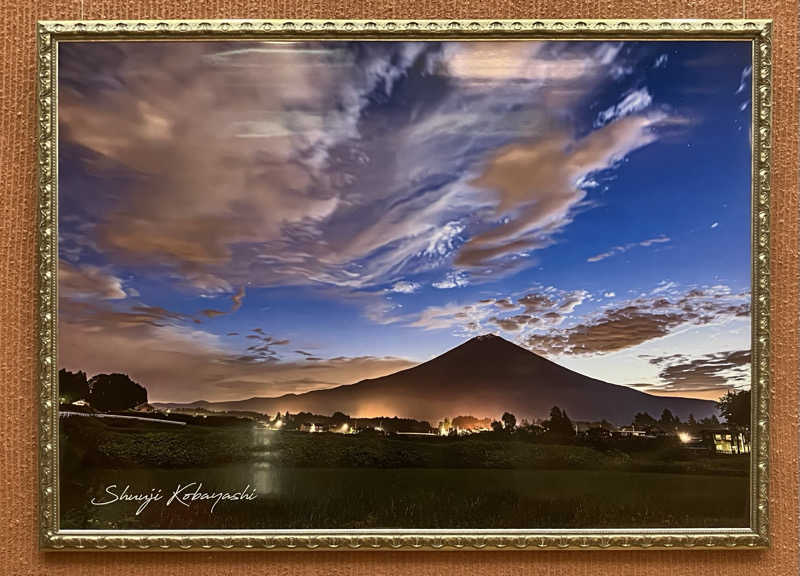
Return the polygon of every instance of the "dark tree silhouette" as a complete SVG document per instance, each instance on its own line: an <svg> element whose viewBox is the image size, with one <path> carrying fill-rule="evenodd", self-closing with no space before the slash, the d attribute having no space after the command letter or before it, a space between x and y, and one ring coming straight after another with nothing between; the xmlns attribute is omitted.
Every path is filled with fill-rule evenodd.
<svg viewBox="0 0 800 576"><path fill-rule="evenodd" d="M502 422L496 420L491 422L491 427L494 432L500 432L503 430L503 426Z"/></svg>
<svg viewBox="0 0 800 576"><path fill-rule="evenodd" d="M551 424L560 421L563 417L561 410L558 406L552 406L550 413L550 420L549 420Z"/></svg>
<svg viewBox="0 0 800 576"><path fill-rule="evenodd" d="M99 374L94 376L88 381L89 389L88 399L91 406L97 410L106 411L112 411L127 410L147 401L147 392L145 388L132 380L126 374L115 373L111 374Z"/></svg>
<svg viewBox="0 0 800 576"><path fill-rule="evenodd" d="M565 411L562 411L559 407L555 406L551 409L550 418L546 423L546 427L550 435L560 437L571 437L575 435L573 424Z"/></svg>
<svg viewBox="0 0 800 576"><path fill-rule="evenodd" d="M743 427L749 427L751 420L751 393L749 390L745 391L739 391L731 390L723 396L717 404L719 411L728 424Z"/></svg>
<svg viewBox="0 0 800 576"><path fill-rule="evenodd" d="M351 420L349 416L341 412L338 411L333 413L330 420L331 424L342 424L347 423Z"/></svg>
<svg viewBox="0 0 800 576"><path fill-rule="evenodd" d="M697 422L693 414L694 413L690 413L688 418L688 422L689 426L696 426L697 424Z"/></svg>
<svg viewBox="0 0 800 576"><path fill-rule="evenodd" d="M89 392L89 388L86 373L82 371L73 373L61 368L59 371L59 395L62 404L70 404L79 400L84 400L88 398Z"/></svg>
<svg viewBox="0 0 800 576"><path fill-rule="evenodd" d="M657 422L649 413L645 412L640 412L635 415L633 425L644 428L649 428L655 426Z"/></svg>
<svg viewBox="0 0 800 576"><path fill-rule="evenodd" d="M680 421L669 409L665 408L662 412L659 422L659 424L665 427L672 427L680 423Z"/></svg>
<svg viewBox="0 0 800 576"><path fill-rule="evenodd" d="M510 432L514 430L516 426L516 417L512 414L506 411L501 418L503 424L503 428Z"/></svg>

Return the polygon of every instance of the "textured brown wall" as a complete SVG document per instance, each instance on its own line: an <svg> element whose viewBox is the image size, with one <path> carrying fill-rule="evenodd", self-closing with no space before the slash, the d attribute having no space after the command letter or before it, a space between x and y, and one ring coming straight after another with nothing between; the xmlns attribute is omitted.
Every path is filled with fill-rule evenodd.
<svg viewBox="0 0 800 576"><path fill-rule="evenodd" d="M212 575L269 573L276 574L507 574L532 573L544 575L717 575L794 576L798 574L798 195L798 6L794 0L634 0L613 2L608 0L513 1L491 0L362 0L328 1L322 0L261 2L253 0L4 0L0 5L0 255L0 517L0 574L112 574L119 576L175 574L191 570ZM771 506L773 547L768 551L631 552L453 553L449 552L197 553L90 553L42 554L37 550L34 298L35 136L35 24L38 19L137 19L190 17L331 18L769 18L775 19L774 56L773 270L773 400L771 412Z"/></svg>

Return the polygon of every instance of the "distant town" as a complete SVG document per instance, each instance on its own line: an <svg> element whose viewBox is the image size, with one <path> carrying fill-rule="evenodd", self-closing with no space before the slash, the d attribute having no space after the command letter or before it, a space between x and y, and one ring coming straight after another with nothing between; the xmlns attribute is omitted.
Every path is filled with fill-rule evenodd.
<svg viewBox="0 0 800 576"><path fill-rule="evenodd" d="M720 454L746 454L750 452L749 416L750 410L750 391L730 392L720 400L719 406L724 422L715 415L697 421L691 414L685 422L665 408L658 418L644 412L635 413L629 425L619 426L607 421L573 421L563 409L553 406L548 418L524 419L518 421L513 413L505 411L499 419L461 415L443 419L434 425L427 421L393 416L365 418L353 417L338 411L328 415L314 414L309 412L265 414L245 411L219 411L202 408L160 408L147 402L146 390L123 374L99 375L87 380L85 373L60 370L61 416L93 415L100 417L134 418L155 422L182 424L211 419L208 423L243 422L269 430L312 434L389 435L431 437L459 437L475 435L511 436L552 443L587 443L591 445L613 444L623 441L674 439L684 448L706 450Z"/></svg>

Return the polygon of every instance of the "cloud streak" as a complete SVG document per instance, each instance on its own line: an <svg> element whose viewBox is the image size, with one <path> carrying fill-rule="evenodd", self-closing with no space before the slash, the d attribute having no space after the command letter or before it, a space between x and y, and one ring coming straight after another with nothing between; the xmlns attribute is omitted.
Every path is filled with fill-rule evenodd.
<svg viewBox="0 0 800 576"><path fill-rule="evenodd" d="M122 280L98 267L89 265L74 265L63 259L59 261L58 277L60 294L66 298L86 299L118 300L125 299L127 295L123 288Z"/></svg>
<svg viewBox="0 0 800 576"><path fill-rule="evenodd" d="M670 242L671 239L665 236L659 236L639 242L629 243L622 245L615 246L606 251L587 258L588 263L598 262L617 255L622 254L636 247L649 247L656 244L661 244Z"/></svg>
<svg viewBox="0 0 800 576"><path fill-rule="evenodd" d="M630 92L618 103L600 112L595 122L595 126L603 126L614 120L636 113L643 111L651 105L652 101L652 97L647 88L645 87Z"/></svg>

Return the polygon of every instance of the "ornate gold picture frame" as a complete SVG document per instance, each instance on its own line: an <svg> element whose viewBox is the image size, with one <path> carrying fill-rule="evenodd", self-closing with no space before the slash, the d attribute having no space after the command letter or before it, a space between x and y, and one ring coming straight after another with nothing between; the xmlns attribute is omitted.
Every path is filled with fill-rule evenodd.
<svg viewBox="0 0 800 576"><path fill-rule="evenodd" d="M755 549L769 546L768 476L769 477L768 443L770 333L770 253L769 253L770 173L771 173L771 20L478 20L478 21L324 21L325 20L41 21L38 28L38 388L39 395L39 487L40 547L47 550L333 550L334 549L388 550L388 549L505 550L540 550L540 549ZM750 238L749 287L736 291L722 285L671 293L674 283L665 281L653 288L663 303L654 306L684 306L694 326L722 322L723 318L748 316L751 349L738 351L749 354L724 361L719 356L705 354L704 359L640 354L638 358L673 378L672 383L685 381L686 366L711 365L714 371L707 382L727 384L726 378L747 380L751 422L735 427L730 416L726 425L710 418L705 428L690 413L691 425L677 412L684 409L680 404L667 404L659 422L648 414L637 414L637 421L610 422L575 413L573 408L546 413L523 413L517 406L508 407L526 419L517 424L515 415L491 410L487 414L465 414L481 408L473 406L442 415L433 409L419 416L394 408L392 412L359 412L355 405L331 405L325 414L315 404L286 404L277 393L262 406L235 408L231 397L222 397L215 407L214 402L195 402L203 397L143 395L143 400L117 406L108 400L87 401L82 395L69 399L63 392L65 378L80 377L87 391L105 386L131 386L135 397L142 387L123 374L97 374L87 381L86 374L69 370L84 370L88 366L63 363L66 343L92 331L70 333L66 341L64 329L59 330L60 315L67 309L60 298L81 311L106 298L108 301L139 294L128 285L128 278L106 275L107 267L93 265L82 268L68 258L59 266L59 249L67 245L59 233L60 206L66 206L68 190L59 187L63 159L59 131L86 124L86 117L76 116L71 107L68 119L60 116L60 47L109 43L141 44L236 42L333 43L344 42L492 43L549 41L567 47L581 43L614 43L616 54L625 43L670 42L690 45L725 42L748 46L749 59L738 90L734 85L730 93L742 94L740 111L746 119L740 127L743 134L750 133L750 232L743 225L728 232L739 239ZM333 451L345 440L349 451L362 434L377 446L383 442L411 443L411 435L431 436L418 442L469 442L469 437L488 438L488 446L498 446L514 435L539 436L548 458L561 458L554 449L561 445L555 429L565 427L582 439L563 442L580 448L582 458L608 453L615 463L625 458L623 448L645 437L661 448L673 450L714 450L746 459L747 517L734 527L709 521L706 525L659 525L658 520L631 527L608 523L600 527L576 526L567 523L557 527L517 527L511 523L500 527L474 527L474 523L455 524L455 528L430 521L423 516L415 526L384 527L379 521L343 522L340 526L294 524L211 527L197 523L168 527L112 521L97 528L98 516L88 520L77 507L66 523L64 517L63 458L65 457L63 422L99 421L98 430L104 426L104 419L124 418L127 423L161 416L163 421L184 425L225 413L228 418L245 420L250 435L251 426L277 438L289 427L307 445L306 438L325 438ZM600 320L597 315L570 323L568 316L578 306L591 300L591 291L562 291L542 285L536 302L531 294L516 293L512 299L494 294L456 311L442 305L412 319L398 312L403 298L425 290L422 281L409 275L387 276L379 290L347 294L347 298L364 298L364 307L379 303L381 308L368 308L377 326L401 325L420 328L420 334L455 329L459 337L473 337L448 352L449 345L427 351L416 368L391 354L366 353L347 359L331 352L331 362L338 366L356 359L361 370L367 357L381 365L359 373L347 383L394 377L443 358L458 358L450 364L465 363L472 355L506 360L532 351L553 358L585 350L586 343L576 343L574 336L588 328L632 314L634 295ZM453 233L430 249L444 259L461 258L460 265L474 275L471 283L478 285L483 281L477 268L489 262L498 277L517 266L516 259L528 257L530 252L553 244L560 229L529 220L520 224L519 229L546 231L536 238L513 236L501 267L497 259L497 239L505 233L480 230L469 241L461 238L468 224L449 220L446 224ZM167 273L190 276L195 287L202 286L202 298L222 298L222 306L205 308L195 314L139 304L123 312L125 326L133 322L162 327L162 323L207 324L219 317L235 314L256 287L244 282L216 282L210 275L200 275L192 260L192 267L170 269ZM279 354L288 341L254 328L247 337L253 345L237 360L247 366L268 366L287 361ZM634 145L629 139L616 152L608 152L601 161L571 158L572 163L586 162L583 171L568 174L585 191L604 184L588 177L625 161L625 155L652 142L647 135ZM535 149L497 148L495 171L486 170L468 183L503 190L503 170L514 169L515 154L530 154L530 161L550 162L552 159ZM602 104L590 129L598 131L651 105L650 93L630 89L624 99L607 109ZM627 253L668 246L670 239L664 232L596 251L581 257L590 264ZM464 61L464 67L483 74L474 83L494 83L499 72L495 53L481 61ZM454 269L437 279L427 281L432 290L467 287L467 276ZM119 152L109 152L116 144L96 144L99 131L80 142L98 156L120 161ZM526 352L502 338L481 333L480 323L493 324L501 334L526 334ZM342 267L350 279L331 278L331 270L316 270L330 285L353 287L359 272ZM562 214L563 222L571 222L577 211L589 208L584 192L572 199ZM647 119L647 129L656 121L668 130L680 130L687 120L660 112L657 120ZM119 230L114 242L117 247L132 239L136 243L136 230L155 230L155 225ZM659 316L658 337L685 325L673 316ZM325 360L320 353L292 350L294 365ZM243 126L243 137L262 137L265 130L274 135L275 125ZM564 150L589 149L588 136L565 138ZM79 495L104 505L100 498L103 493L120 501L119 492L106 485L105 490ZM487 243L469 254L456 256L454 247L488 238ZM110 134L131 125L111 125L113 104L99 121ZM552 319L552 331L546 333L533 326L536 314ZM327 197L312 209L328 215L337 208ZM720 460L725 470L719 478L709 472L709 487L730 473L729 460ZM611 290L598 292L610 303L597 310L608 311L617 295ZM525 205L506 199L498 204L506 207L509 201L521 220ZM216 500L247 500L247 489ZM470 317L470 328L454 328L453 319ZM659 399L677 395L683 388L665 387ZM668 62L666 52L650 65L658 69ZM733 403L739 390L731 383L726 398ZM124 455L103 456L124 468ZM151 242L156 253L166 250L161 239ZM503 226L515 215L493 220L492 226ZM100 296L92 290L107 280L106 293ZM519 362L548 362L536 354ZM709 308L711 300L725 302L726 308ZM685 202L679 207L686 211L702 210ZM578 367L562 372L583 378ZM133 366L102 369L131 371L136 376ZM232 329L227 334L230 338L246 338ZM476 310L492 309L475 321ZM600 352L617 352L615 343ZM705 228L722 228L716 220ZM396 82L398 77L383 78L381 82ZM318 515L301 508L298 514ZM488 416L485 426L476 417ZM503 469L516 467L513 463L499 466ZM624 67L611 73L625 75ZM532 480L526 475L516 485ZM148 126L157 132L163 124ZM264 285L275 285L273 276ZM70 349L70 360L79 357ZM628 387L642 386L632 380ZM723 413L731 406L721 403ZM353 162L369 161L361 156ZM100 416L101 418L81 418L76 416Z"/></svg>

